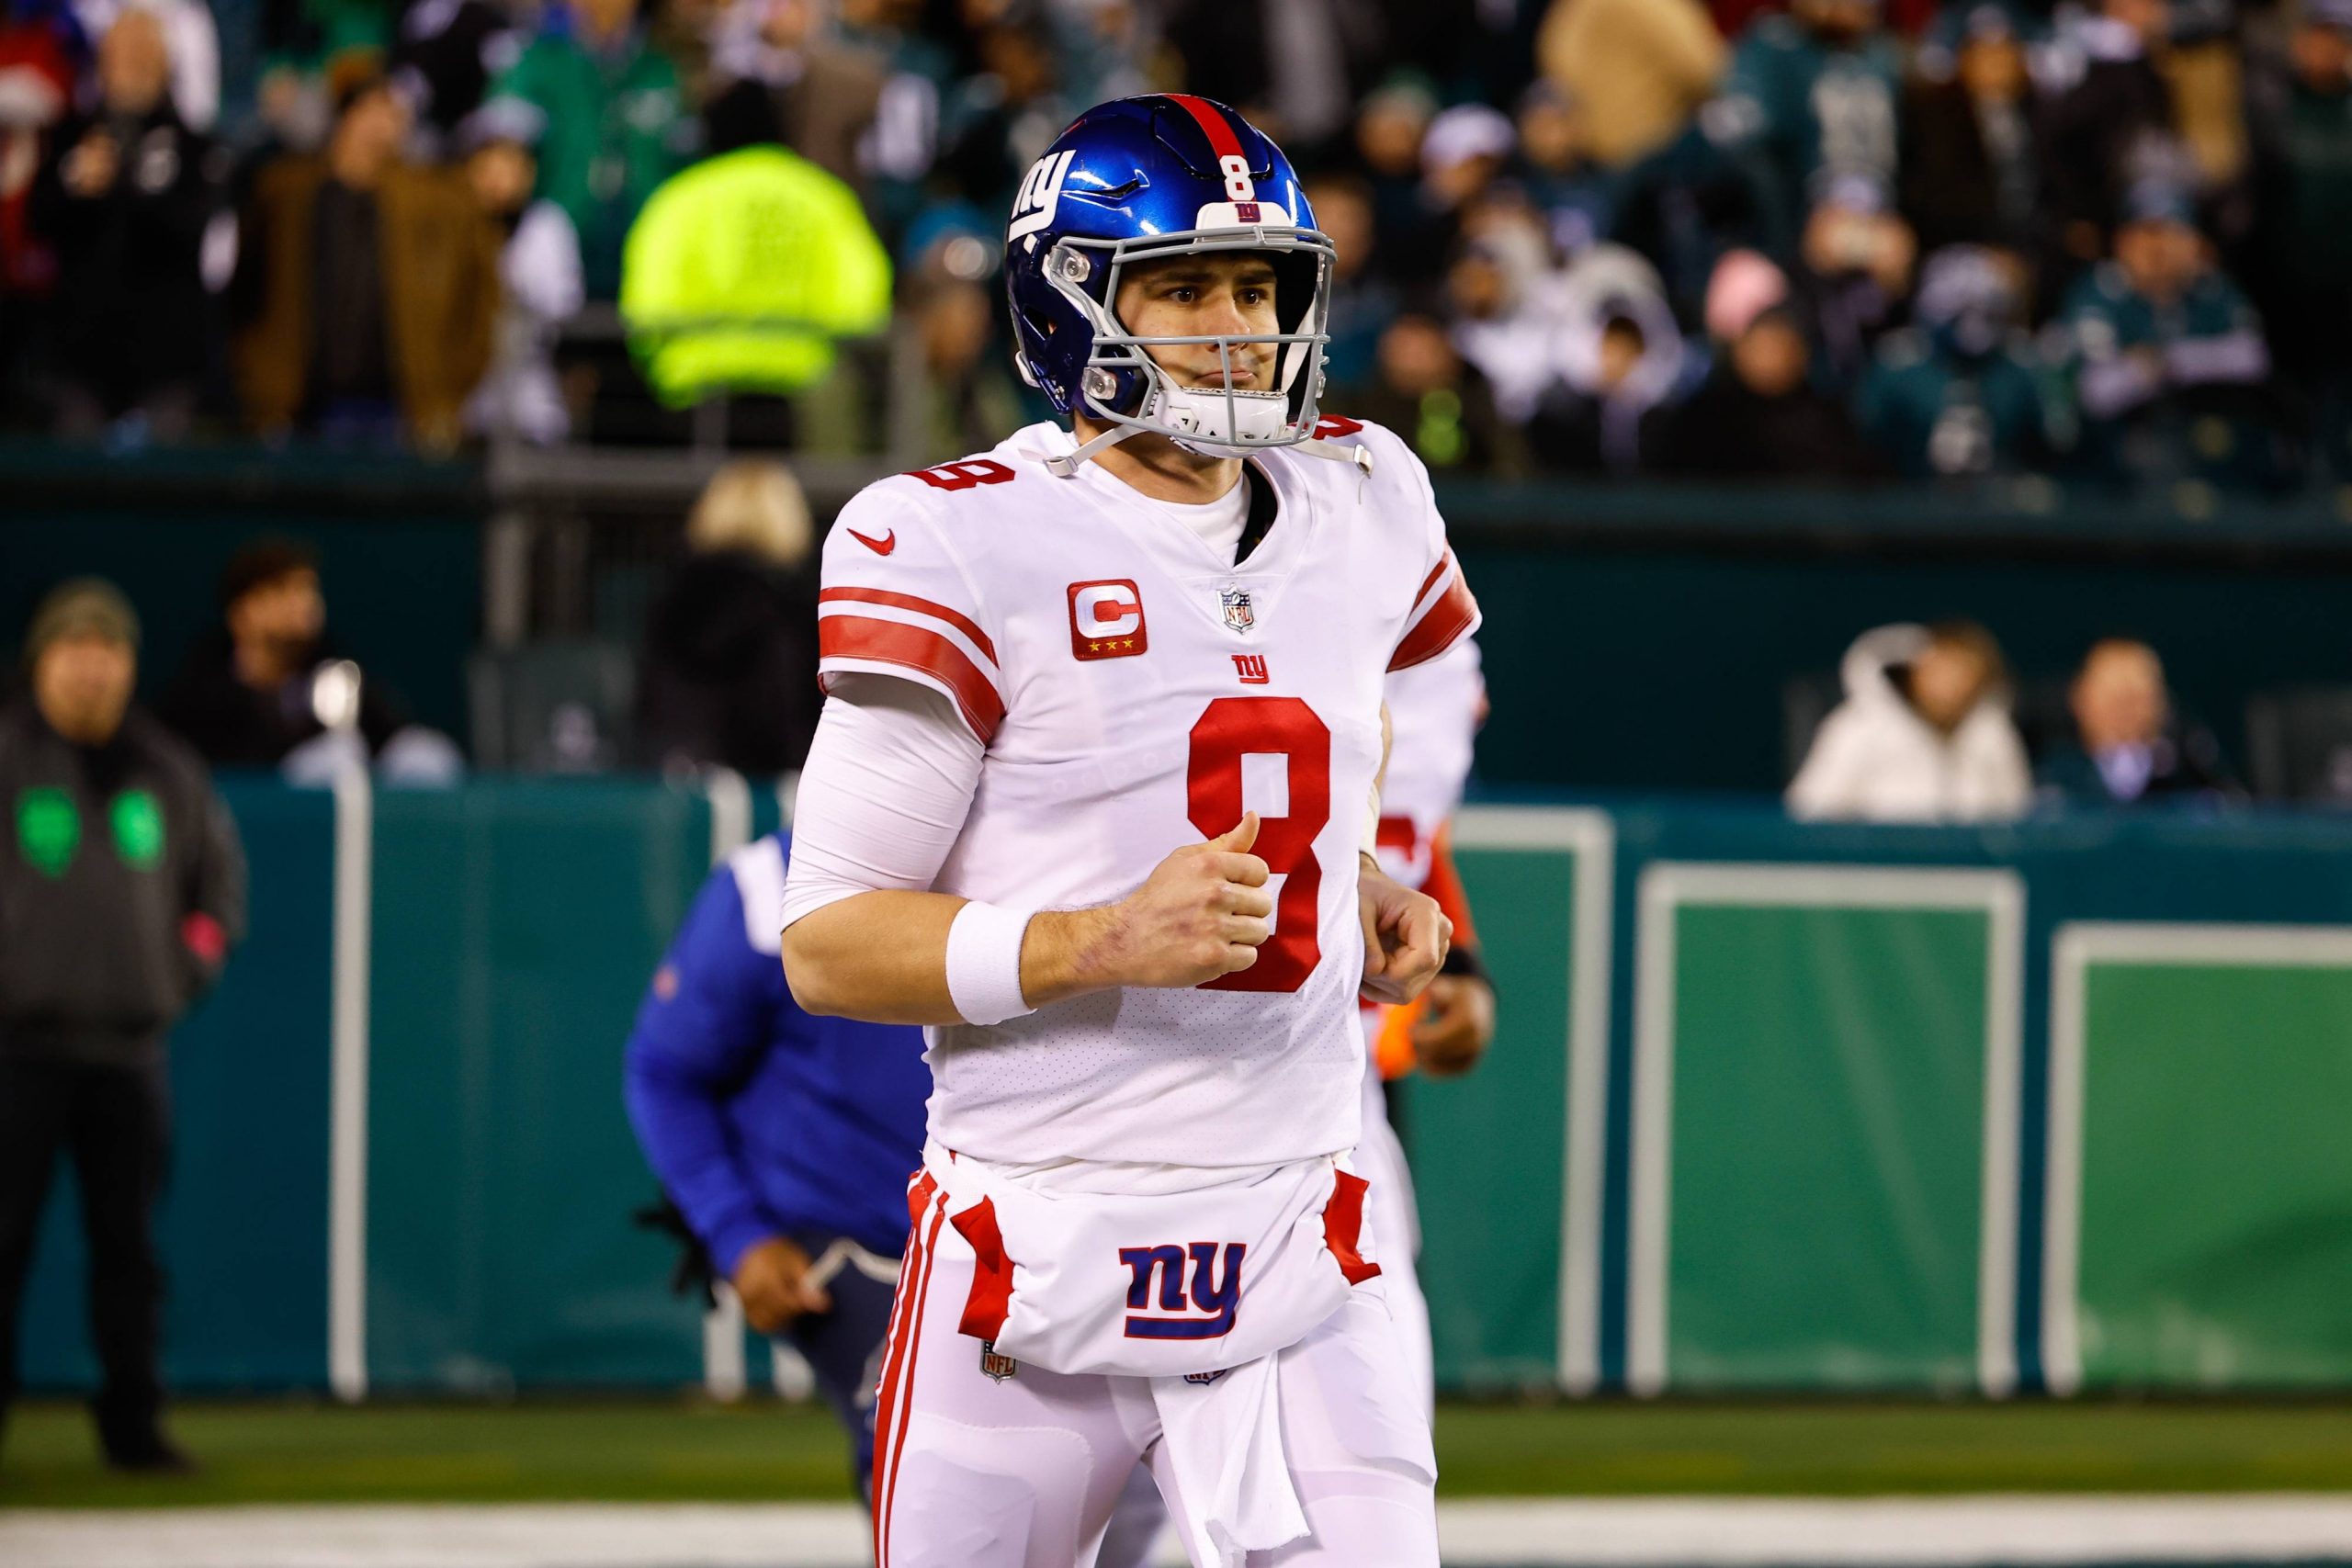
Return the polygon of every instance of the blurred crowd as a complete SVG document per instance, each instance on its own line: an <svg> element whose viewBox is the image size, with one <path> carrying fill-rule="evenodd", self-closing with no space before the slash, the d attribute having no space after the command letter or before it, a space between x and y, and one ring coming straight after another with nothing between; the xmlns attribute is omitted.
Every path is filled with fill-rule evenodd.
<svg viewBox="0 0 2352 1568"><path fill-rule="evenodd" d="M2036 810L2158 805L2210 808L2245 803L2249 797L2211 729L2175 705L2161 657L2147 642L2120 636L2098 639L2065 680L2018 683L1995 637L1977 623L1957 620L1928 626L1900 624L1872 628L1849 647L1839 672L1840 698L1812 732L1785 800L1792 816L1806 819L1938 823L2008 820Z"/></svg>
<svg viewBox="0 0 2352 1568"><path fill-rule="evenodd" d="M786 397L825 378L837 341L904 321L921 348L927 446L967 451L1040 411L1011 373L996 270L1001 216L1029 162L1091 101L1177 86L1238 105L1291 151L1340 255L1328 407L1391 423L1439 470L1706 478L2052 475L2277 489L2352 468L2352 0L7 0L0 31L0 365L10 424L132 443L207 429L447 450L495 427L543 442L598 433L598 402L624 386L674 410L717 391ZM617 306L628 350L558 355L558 329L596 305Z"/></svg>

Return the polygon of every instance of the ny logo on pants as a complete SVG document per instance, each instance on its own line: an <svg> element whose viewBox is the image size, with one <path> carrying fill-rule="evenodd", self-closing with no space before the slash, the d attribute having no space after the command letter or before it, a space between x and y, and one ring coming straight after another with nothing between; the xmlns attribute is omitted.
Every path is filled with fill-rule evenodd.
<svg viewBox="0 0 2352 1568"><path fill-rule="evenodd" d="M1126 1337L1193 1340L1222 1337L1231 1331L1238 1312L1245 1244L1236 1242L1224 1243L1222 1279L1217 1273L1218 1243L1196 1242L1187 1247L1173 1245L1119 1249L1119 1261L1132 1271L1125 1331ZM1190 1263L1189 1289L1185 1276L1188 1255Z"/></svg>

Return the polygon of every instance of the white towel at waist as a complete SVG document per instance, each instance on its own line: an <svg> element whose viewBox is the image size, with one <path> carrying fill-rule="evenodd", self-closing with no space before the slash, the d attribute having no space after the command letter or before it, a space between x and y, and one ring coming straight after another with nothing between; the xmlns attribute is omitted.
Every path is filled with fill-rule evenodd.
<svg viewBox="0 0 2352 1568"><path fill-rule="evenodd" d="M1177 1193L1042 1192L978 1160L957 1157L934 1145L926 1150L926 1168L948 1196L948 1219L975 1250L975 1277L958 1327L1002 1354L1056 1371L1148 1377L1170 1461L1188 1506L1188 1548L1195 1563L1238 1564L1248 1551L1272 1550L1306 1534L1306 1521L1290 1480L1280 1425L1280 1354L1329 1317L1359 1285L1376 1290L1377 1264L1363 1254L1365 1184L1339 1158L1326 1156L1280 1167L1250 1183Z"/></svg>

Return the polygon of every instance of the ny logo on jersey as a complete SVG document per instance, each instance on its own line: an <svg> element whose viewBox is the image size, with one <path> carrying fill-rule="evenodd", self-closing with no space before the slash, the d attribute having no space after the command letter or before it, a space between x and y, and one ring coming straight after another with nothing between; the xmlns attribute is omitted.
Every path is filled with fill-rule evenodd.
<svg viewBox="0 0 2352 1568"><path fill-rule="evenodd" d="M1261 654L1232 654L1239 682L1249 684L1266 684L1271 681L1266 657Z"/></svg>
<svg viewBox="0 0 2352 1568"><path fill-rule="evenodd" d="M1172 1245L1119 1249L1119 1261L1131 1271L1125 1334L1131 1338L1194 1340L1223 1337L1232 1330L1238 1312L1246 1245L1236 1241L1223 1244L1223 1279L1217 1277L1218 1243L1195 1241L1187 1247ZM1189 1256L1189 1288L1186 1278Z"/></svg>
<svg viewBox="0 0 2352 1568"><path fill-rule="evenodd" d="M1255 625L1250 592L1245 589L1227 588L1219 592L1225 624L1238 633L1248 633Z"/></svg>
<svg viewBox="0 0 2352 1568"><path fill-rule="evenodd" d="M1133 580L1108 580L1069 584L1068 594L1073 657L1081 660L1138 656L1148 650L1148 630L1138 589Z"/></svg>

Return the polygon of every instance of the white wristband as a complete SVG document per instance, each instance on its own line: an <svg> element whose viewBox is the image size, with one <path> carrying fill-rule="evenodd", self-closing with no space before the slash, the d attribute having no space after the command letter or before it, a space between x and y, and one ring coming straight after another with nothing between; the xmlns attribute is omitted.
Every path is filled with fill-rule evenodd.
<svg viewBox="0 0 2352 1568"><path fill-rule="evenodd" d="M956 1011L967 1023L991 1025L1033 1010L1023 996L1020 976L1023 942L1032 913L1007 909L978 901L965 903L951 925L945 957L946 982Z"/></svg>

